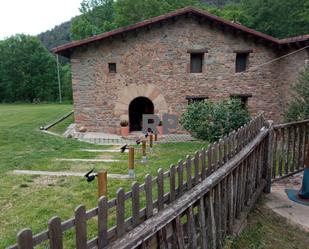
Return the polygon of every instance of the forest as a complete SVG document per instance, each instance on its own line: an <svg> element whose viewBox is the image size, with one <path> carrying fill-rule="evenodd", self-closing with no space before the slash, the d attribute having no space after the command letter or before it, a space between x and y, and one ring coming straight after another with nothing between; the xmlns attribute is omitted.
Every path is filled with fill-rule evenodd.
<svg viewBox="0 0 309 249"><path fill-rule="evenodd" d="M74 17L70 20L57 26L53 29L42 33L37 36L32 36L21 34L17 34L5 40L0 40L0 103L9 102L33 102L38 101L53 102L59 100L59 95L56 58L49 50L54 47L71 41L85 38L120 27L128 25L181 8L188 6L192 6L202 9L226 19L240 23L248 27L278 38L285 38L309 33L309 0L303 0L189 0L82 0L80 7L81 15ZM72 97L70 66L67 59L60 57L60 74L62 98L66 101L71 101Z"/></svg>

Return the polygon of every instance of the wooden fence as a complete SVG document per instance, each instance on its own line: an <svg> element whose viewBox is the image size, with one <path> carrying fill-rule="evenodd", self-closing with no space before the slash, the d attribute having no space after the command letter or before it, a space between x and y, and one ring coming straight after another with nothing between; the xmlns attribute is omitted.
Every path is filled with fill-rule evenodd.
<svg viewBox="0 0 309 249"><path fill-rule="evenodd" d="M308 146L309 125L309 119L303 121L283 124L274 126L272 149L272 176L273 182L277 180L303 170L306 151Z"/></svg>
<svg viewBox="0 0 309 249"><path fill-rule="evenodd" d="M97 207L87 211L84 206L78 206L75 211L75 217L63 222L57 217L52 218L48 223L48 229L34 236L30 229L25 229L17 234L17 244L8 248L13 249L31 249L38 245L48 242L50 249L63 249L63 233L71 229L75 229L75 245L76 249L97 248L202 248L212 249L221 248L225 237L238 230L242 220L245 218L263 189L269 192L272 175L278 173L271 172L273 163L277 156L273 156L271 148L275 148L273 141L277 141L277 145L280 144L277 133L282 127L273 128L272 124L267 126L262 114L236 131L212 144L206 149L199 150L192 156L188 155L185 160L180 160L177 165L171 165L169 171L164 172L160 168L156 177L147 175L143 184L133 182L131 191L126 193L121 187L118 191L115 199L109 200L105 197L101 197ZM91 220L97 223L97 236L88 241L87 234L87 223ZM112 218L111 213L116 213L115 225L111 227L107 226Z"/></svg>

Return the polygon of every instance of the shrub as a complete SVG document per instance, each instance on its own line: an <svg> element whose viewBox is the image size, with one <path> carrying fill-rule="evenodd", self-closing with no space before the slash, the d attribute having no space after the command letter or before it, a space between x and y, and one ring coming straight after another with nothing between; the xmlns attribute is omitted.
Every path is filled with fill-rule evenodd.
<svg viewBox="0 0 309 249"><path fill-rule="evenodd" d="M196 102L189 104L187 110L180 119L182 126L194 136L198 138L206 140L212 142L219 139L225 135L241 126L250 120L249 112L248 112L247 108L243 108L241 101L236 99L228 100L217 102L205 101L207 102Z"/></svg>
<svg viewBox="0 0 309 249"><path fill-rule="evenodd" d="M288 122L292 121L296 121L305 119L309 117L309 67L305 67L307 68L301 72L299 77L298 80L294 86L292 86L292 99L294 99L290 102L288 107L284 114L284 119Z"/></svg>

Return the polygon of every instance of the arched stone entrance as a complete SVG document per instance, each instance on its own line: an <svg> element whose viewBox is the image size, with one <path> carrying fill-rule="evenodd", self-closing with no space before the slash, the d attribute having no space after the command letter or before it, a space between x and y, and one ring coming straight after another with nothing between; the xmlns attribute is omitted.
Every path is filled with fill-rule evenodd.
<svg viewBox="0 0 309 249"><path fill-rule="evenodd" d="M144 97L152 102L154 110L152 112L162 118L163 113L168 113L168 107L165 98L161 92L156 86L149 84L141 85L131 84L122 88L118 91L114 109L114 117L120 120L128 120L130 123L129 116L129 106L131 102L135 99L140 97Z"/></svg>
<svg viewBox="0 0 309 249"><path fill-rule="evenodd" d="M154 114L154 106L152 102L149 98L143 97L142 96L134 99L130 102L129 107L129 117L130 131L140 131L142 128L142 120L143 114Z"/></svg>

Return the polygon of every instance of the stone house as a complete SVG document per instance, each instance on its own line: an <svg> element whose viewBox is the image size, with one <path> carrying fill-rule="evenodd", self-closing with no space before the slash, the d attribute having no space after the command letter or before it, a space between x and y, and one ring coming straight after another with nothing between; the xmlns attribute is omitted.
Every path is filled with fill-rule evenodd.
<svg viewBox="0 0 309 249"><path fill-rule="evenodd" d="M139 124L143 113L153 113L161 116L165 113L181 115L190 101L227 99L233 97L240 98L248 108L251 114L255 115L260 110L264 111L267 117L279 122L290 98L290 86L297 78L300 71L308 61L309 35L280 40L248 28L242 25L225 20L209 13L192 7L188 7L126 27L114 30L79 41L75 41L53 49L54 53L70 58L71 62L75 120L78 127L86 127L88 131L112 133L119 133L121 119L129 120L131 131L142 129Z"/></svg>

